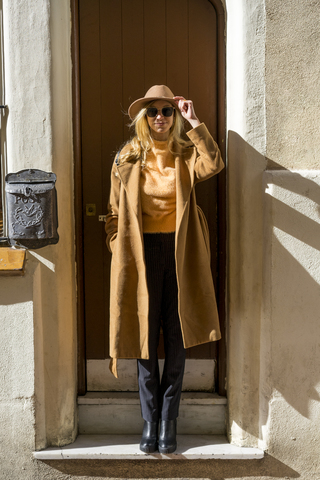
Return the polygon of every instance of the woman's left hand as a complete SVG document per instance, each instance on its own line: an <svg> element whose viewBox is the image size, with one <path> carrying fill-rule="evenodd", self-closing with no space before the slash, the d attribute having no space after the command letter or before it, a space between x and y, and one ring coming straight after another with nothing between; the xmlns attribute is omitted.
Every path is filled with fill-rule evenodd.
<svg viewBox="0 0 320 480"><path fill-rule="evenodd" d="M187 100L182 96L175 96L174 99L175 100L180 111L183 117L191 124L192 128L194 128L199 125L200 125L200 122L197 116L196 116L194 108L193 103L191 100Z"/></svg>

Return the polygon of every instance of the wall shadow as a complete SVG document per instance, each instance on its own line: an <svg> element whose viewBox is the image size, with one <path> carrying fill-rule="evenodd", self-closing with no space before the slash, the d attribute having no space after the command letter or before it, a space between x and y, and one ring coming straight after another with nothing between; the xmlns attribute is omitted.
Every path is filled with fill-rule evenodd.
<svg viewBox="0 0 320 480"><path fill-rule="evenodd" d="M196 479L221 480L247 478L258 478L261 480L272 478L298 478L301 476L295 471L270 455L266 455L263 459L259 460L152 460L148 461L144 460L131 461L119 460L77 460L49 461L43 462L51 469L47 472L52 472L52 480L56 478L57 473L66 475L66 479L82 479L85 477L87 480L99 478L128 479L157 479L161 478L180 479ZM59 480L63 480L64 477L59 476ZM53 471L57 471L56 475Z"/></svg>
<svg viewBox="0 0 320 480"><path fill-rule="evenodd" d="M8 306L27 303L33 301L32 280L32 276L34 272L34 266L30 269L26 269L26 273L20 276L16 275L11 276L9 275L0 275L0 306Z"/></svg>
<svg viewBox="0 0 320 480"><path fill-rule="evenodd" d="M282 351L283 363L273 366L273 388L277 390L294 409L307 419L311 418L310 405L312 401L320 402L320 395L315 387L320 381L320 373L318 367L320 360L320 354L317 341L320 337L320 325L318 320L320 307L320 283L314 278L315 266L320 260L315 259L308 246L319 252L320 248L320 223L314 220L320 218L320 185L311 179L304 177L297 172L281 175L280 166L273 161L268 160L268 164L278 171L272 177L272 184L296 195L295 208L273 197L271 200L273 213L270 228L278 229L282 238L281 242L273 233L272 248L273 254L277 261L273 266L275 277L278 283L273 287L275 292L274 306L277 311L275 322L282 318L281 323L274 328L278 334L273 337L273 347ZM295 257L289 250L291 243L291 237L304 244L302 255L297 247ZM309 201L308 212L309 217L299 211L300 202ZM276 292L277 286L281 286L283 294L280 299Z"/></svg>
<svg viewBox="0 0 320 480"><path fill-rule="evenodd" d="M257 437L258 428L257 423L264 424L269 414L269 404L272 394L276 391L300 414L306 418L311 419L310 402L320 401L320 395L316 388L320 380L319 364L320 354L317 341L320 337L320 324L318 320L320 307L320 286L315 274L318 257L314 261L310 247L320 252L320 225L317 220L320 216L320 187L317 182L303 176L298 172L292 172L284 168L274 160L266 158L247 143L236 132L229 132L229 149L232 153L229 163L235 195L239 200L234 206L237 215L234 215L233 226L235 232L233 242L238 239L240 247L235 256L236 276L246 269L240 250L244 240L251 241L251 264L258 264L270 270L272 291L266 292L264 284L260 290L261 296L269 296L270 308L270 318L263 316L264 331L269 331L270 338L265 341L270 343L265 349L269 358L264 357L264 374L269 375L267 389L263 389L264 413L261 418L261 406L256 397L250 406L255 410L254 416L255 421L242 421L241 414L233 420L247 432ZM281 196L285 201L270 196L264 189L264 177L267 167L269 172L274 173L270 179L275 187L279 187L285 191ZM256 221L256 229L261 229L261 220L258 215L263 215L263 232L252 231L253 239L248 238L243 225L246 221L245 217L253 213L257 215ZM246 311L246 302L241 302L240 293L235 293L234 298L239 307L239 319L244 322L252 313L257 314L258 308L254 311ZM252 202L256 201L260 206L252 206L247 202L248 210L244 210L241 204L244 188L247 192L253 190ZM245 286L245 292L257 292L256 282L254 276ZM261 389L256 369L251 379L257 390ZM258 368L261 374L261 355L254 358L259 362ZM293 207L292 194L298 195ZM252 335L254 344L258 329ZM304 254L309 247L307 262ZM245 411L245 399L240 410ZM257 184L262 194L257 195ZM299 251L298 242L304 244ZM264 246L257 244L260 238ZM242 355L239 345L236 350ZM267 371L272 364L272 373ZM268 215L273 222L268 223ZM273 322L272 326L268 327L268 322ZM258 315L255 320L260 323ZM261 303L259 309L264 309Z"/></svg>

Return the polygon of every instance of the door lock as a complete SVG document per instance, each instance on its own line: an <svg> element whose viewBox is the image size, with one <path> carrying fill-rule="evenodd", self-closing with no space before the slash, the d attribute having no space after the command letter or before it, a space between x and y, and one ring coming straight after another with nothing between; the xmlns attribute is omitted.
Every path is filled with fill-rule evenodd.
<svg viewBox="0 0 320 480"><path fill-rule="evenodd" d="M94 204L86 204L86 216L95 216L96 214L96 205Z"/></svg>

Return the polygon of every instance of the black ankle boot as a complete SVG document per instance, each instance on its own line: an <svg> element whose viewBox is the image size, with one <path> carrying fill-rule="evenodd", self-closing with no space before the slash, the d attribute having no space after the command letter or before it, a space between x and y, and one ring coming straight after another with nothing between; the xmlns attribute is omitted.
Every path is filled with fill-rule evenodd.
<svg viewBox="0 0 320 480"><path fill-rule="evenodd" d="M149 422L145 421L144 424L141 441L140 444L140 450L146 453L152 453L156 451L157 449L157 444L158 426L158 422Z"/></svg>
<svg viewBox="0 0 320 480"><path fill-rule="evenodd" d="M165 454L173 453L177 449L176 434L176 419L174 420L161 420L160 427L160 431L158 445L158 449L160 453Z"/></svg>

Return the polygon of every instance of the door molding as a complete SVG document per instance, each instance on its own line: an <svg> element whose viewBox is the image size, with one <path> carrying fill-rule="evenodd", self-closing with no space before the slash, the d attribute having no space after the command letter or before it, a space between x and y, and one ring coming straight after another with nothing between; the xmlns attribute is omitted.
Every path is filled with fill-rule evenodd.
<svg viewBox="0 0 320 480"><path fill-rule="evenodd" d="M222 338L218 343L218 358L217 381L219 395L226 396L226 366L227 362L226 341L226 273L227 267L226 263L227 233L227 227L226 220L227 216L226 205L226 175L227 167L218 174L218 273L219 279L217 295L217 301ZM225 16L225 12L221 0L208 0L215 8L217 15L217 23L218 73L217 77L218 89L218 144L224 161L226 162L226 52L225 31L226 27Z"/></svg>
<svg viewBox="0 0 320 480"><path fill-rule="evenodd" d="M75 240L76 252L75 258L77 273L77 364L78 386L78 394L83 396L86 392L86 371L84 305L84 282L83 248L82 175L81 136L80 73L80 50L79 27L79 0L70 0L72 21L71 44L73 68L72 75L73 121L74 174L74 195L75 229L76 236ZM218 343L218 368L216 374L219 395L225 395L226 361L226 272L226 168L218 176L218 269L219 283L217 291L217 300L221 329L223 333L222 338ZM225 36L225 14L221 0L208 0L215 8L217 16L218 74L217 78L218 92L218 135L217 139L224 161L226 157L226 59Z"/></svg>
<svg viewBox="0 0 320 480"><path fill-rule="evenodd" d="M85 336L84 305L84 276L83 253L83 227L82 204L82 176L81 133L81 124L80 81L80 50L79 27L79 0L70 0L71 4L71 16L72 20L71 41L72 62L73 66L72 73L72 89L73 111L73 138L74 160L74 201L75 223L75 250L77 297L76 303L77 309L77 364L78 394L83 396L86 392L86 367Z"/></svg>

